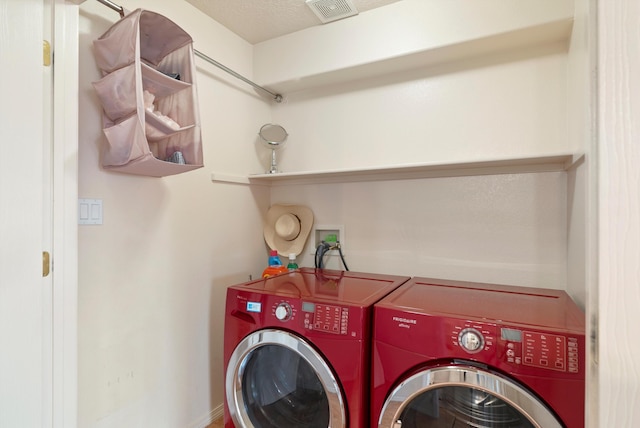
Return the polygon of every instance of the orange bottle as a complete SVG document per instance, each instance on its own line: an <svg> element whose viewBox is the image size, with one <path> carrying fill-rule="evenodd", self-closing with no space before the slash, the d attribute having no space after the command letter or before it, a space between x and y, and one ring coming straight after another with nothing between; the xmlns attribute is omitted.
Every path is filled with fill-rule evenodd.
<svg viewBox="0 0 640 428"><path fill-rule="evenodd" d="M271 250L269 258L269 265L263 272L262 277L264 278L286 272L288 271L286 267L284 267L278 255L277 250Z"/></svg>

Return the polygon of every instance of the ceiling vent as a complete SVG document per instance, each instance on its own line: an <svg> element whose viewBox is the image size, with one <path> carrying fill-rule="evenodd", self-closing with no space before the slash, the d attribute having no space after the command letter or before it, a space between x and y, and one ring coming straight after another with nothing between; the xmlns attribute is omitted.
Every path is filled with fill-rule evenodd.
<svg viewBox="0 0 640 428"><path fill-rule="evenodd" d="M357 15L358 13L351 0L306 0L306 3L322 22L324 24L351 16Z"/></svg>

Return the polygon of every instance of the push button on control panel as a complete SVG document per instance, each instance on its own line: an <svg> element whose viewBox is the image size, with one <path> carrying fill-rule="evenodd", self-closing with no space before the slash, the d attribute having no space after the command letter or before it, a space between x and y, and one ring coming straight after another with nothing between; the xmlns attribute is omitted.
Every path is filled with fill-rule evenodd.
<svg viewBox="0 0 640 428"><path fill-rule="evenodd" d="M522 363L521 348L520 343L506 342L505 348L506 348L505 356L506 362L518 365Z"/></svg>
<svg viewBox="0 0 640 428"><path fill-rule="evenodd" d="M577 338L568 338L568 344L567 342L568 350L568 371L571 373L579 373L578 347Z"/></svg>

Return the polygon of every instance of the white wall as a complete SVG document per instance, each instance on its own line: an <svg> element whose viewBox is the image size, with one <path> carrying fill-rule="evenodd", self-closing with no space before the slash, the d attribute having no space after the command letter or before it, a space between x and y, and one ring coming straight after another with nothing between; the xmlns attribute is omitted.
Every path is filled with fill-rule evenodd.
<svg viewBox="0 0 640 428"><path fill-rule="evenodd" d="M569 152L567 113L567 46L555 43L497 52L487 56L474 57L382 76L324 86L285 94L285 102L273 107L274 120L284 126L290 134L287 144L279 153L280 167L286 172L438 162L452 162ZM272 188L271 203L304 201L316 213L316 223L345 226L345 252L349 269L567 289L567 173L545 173L340 184L280 186ZM308 265L314 264L309 250L302 261Z"/></svg>
<svg viewBox="0 0 640 428"><path fill-rule="evenodd" d="M510 52L431 67L287 94L285 102L274 107L274 120L283 125L290 134L286 147L280 155L282 170L287 171L322 170L340 168L406 164L424 162L450 162L567 152L566 89L566 52L559 52L557 44L533 50Z"/></svg>
<svg viewBox="0 0 640 428"><path fill-rule="evenodd" d="M256 44L255 49L255 74L259 81L282 88L288 92L294 89L337 81L336 76L359 79L366 76L449 61L466 56L481 56L500 48L529 45L534 41L566 39L566 34L570 29L573 16L573 0L512 0L506 3L500 0L485 0L481 3L465 0L434 1L404 0L326 25L320 25Z"/></svg>
<svg viewBox="0 0 640 428"><path fill-rule="evenodd" d="M566 173L545 173L387 181L364 183L332 184L275 187L272 191L272 202L301 202L312 208L317 224L344 226L344 253L349 268L354 271L386 273L564 289L566 281ZM314 260L310 249L301 260L303 265L313 266ZM328 267L339 268L338 257L330 256Z"/></svg>
<svg viewBox="0 0 640 428"><path fill-rule="evenodd" d="M79 321L79 410L78 425L82 427L202 427L211 420L212 412L220 412L223 399L222 352L224 299L226 286L260 274L266 259L261 215L269 205L268 190L214 183L210 179L212 170L242 174L263 169L256 152L255 136L260 126L270 121L269 102L259 97L252 89L202 60L196 58L205 168L188 173L159 179L106 172L99 167L99 147L103 142L100 106L90 83L100 78L90 44L117 21L119 14L91 0L80 7L80 66L79 197L103 199L104 225L79 227ZM143 7L166 15L194 37L195 48L235 70L250 77L252 66L252 47L183 1L132 1L117 2L130 10Z"/></svg>

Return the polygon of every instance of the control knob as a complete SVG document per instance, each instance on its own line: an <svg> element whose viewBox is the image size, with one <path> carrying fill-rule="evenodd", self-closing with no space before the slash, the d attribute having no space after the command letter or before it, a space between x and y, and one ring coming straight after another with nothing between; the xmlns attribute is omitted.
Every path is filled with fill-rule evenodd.
<svg viewBox="0 0 640 428"><path fill-rule="evenodd" d="M287 321L291 318L292 314L292 310L291 306L287 303L283 302L278 304L275 310L275 315L278 320L283 321Z"/></svg>
<svg viewBox="0 0 640 428"><path fill-rule="evenodd" d="M483 349L484 345L484 339L481 333L475 329L471 328L466 328L461 331L458 337L458 341L460 345L463 349L469 353L475 353L479 352Z"/></svg>

